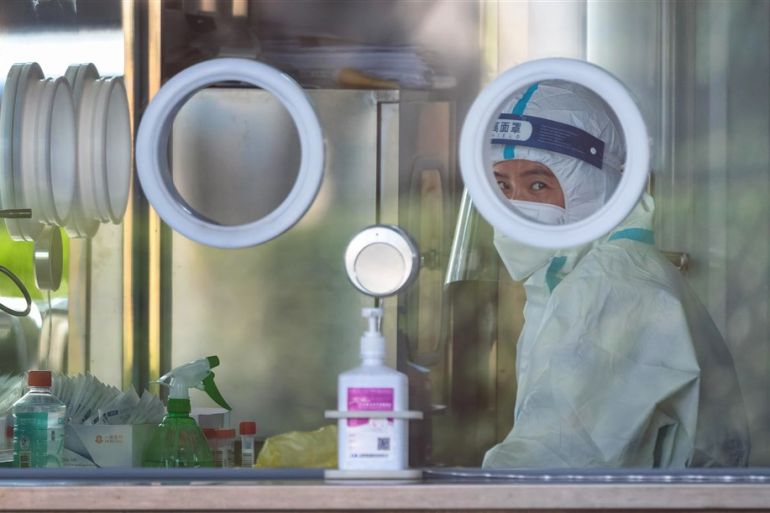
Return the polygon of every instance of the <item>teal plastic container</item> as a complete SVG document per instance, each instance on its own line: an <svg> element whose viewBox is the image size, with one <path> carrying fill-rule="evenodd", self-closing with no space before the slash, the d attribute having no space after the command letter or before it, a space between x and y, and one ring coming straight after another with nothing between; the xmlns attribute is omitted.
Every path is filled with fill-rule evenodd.
<svg viewBox="0 0 770 513"><path fill-rule="evenodd" d="M66 406L51 393L51 371L29 371L28 376L29 391L12 406L12 415L14 428L13 441L13 466L21 468L32 467L62 467L66 417Z"/></svg>
<svg viewBox="0 0 770 513"><path fill-rule="evenodd" d="M168 400L167 414L156 429L148 446L143 455L143 467L179 468L202 467L213 467L214 463L212 454L207 441L202 431L193 419L189 416L190 410L190 404L189 399L173 399Z"/></svg>

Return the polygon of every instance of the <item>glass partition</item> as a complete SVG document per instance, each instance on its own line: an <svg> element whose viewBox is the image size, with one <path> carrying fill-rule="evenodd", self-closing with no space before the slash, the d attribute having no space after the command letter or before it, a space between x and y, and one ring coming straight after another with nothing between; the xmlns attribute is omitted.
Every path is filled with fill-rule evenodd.
<svg viewBox="0 0 770 513"><path fill-rule="evenodd" d="M410 424L410 467L489 467L488 476L512 479L516 467L528 481L541 469L566 468L578 474L609 467L616 481L626 468L674 471L708 466L764 468L770 465L770 407L764 397L770 381L769 297L770 151L770 14L764 1L519 1L197 1L125 2L98 0L72 2L7 2L0 12L0 90L13 63L37 62L47 78L64 76L70 64L93 63L101 76L124 76L134 135L153 96L174 75L194 64L219 57L256 59L287 74L305 89L324 133L324 176L317 197L298 223L269 242L248 248L218 249L190 240L163 223L148 202L134 173L127 214L121 223L102 222L92 237L64 237L62 286L49 293L35 284L35 245L0 232L0 264L16 274L31 294L31 312L22 318L0 313L0 416L6 416L27 370L51 369L58 388L81 373L154 404L167 404L169 391L156 380L187 362L218 355L215 383L232 410L227 411L191 383L192 412L201 428L238 430L242 422L255 421L257 453L265 440L297 430L309 435L334 423L323 416L337 404L337 375L359 364L359 339L367 327L359 311L375 304L346 280L344 250L356 233L374 224L396 225L415 240L420 271L404 292L382 299L388 364L409 376L409 407L425 417ZM581 60L603 68L627 88L646 123L650 160L647 184L633 212L594 241L542 249L527 246L480 215L463 183L458 145L473 102L494 79L520 64L551 57ZM266 91L232 80L200 90L178 111L167 149L173 185L186 202L212 222L226 227L261 218L280 204L297 179L298 135L286 111ZM501 98L501 114L537 117L536 128L570 122L593 142L606 133L577 118L578 103L544 100L532 115L524 105L548 88L531 83ZM554 160L521 157L538 152L501 149L488 169L514 169L524 160L548 167L530 187L560 186L563 198L549 203L563 209L574 187L560 180L561 155ZM115 460L68 432L69 465L115 467ZM134 428L126 418L110 433L146 442L163 414L155 409ZM530 196L525 206L545 225L570 226ZM0 276L1 303L21 308L23 300L10 279ZM116 467L143 465L142 447ZM80 412L80 420L106 421L106 411ZM602 163L586 158L575 172L600 170ZM515 200L512 191L500 190L497 201ZM7 458L12 440L0 437ZM614 171L622 178L623 157Z"/></svg>

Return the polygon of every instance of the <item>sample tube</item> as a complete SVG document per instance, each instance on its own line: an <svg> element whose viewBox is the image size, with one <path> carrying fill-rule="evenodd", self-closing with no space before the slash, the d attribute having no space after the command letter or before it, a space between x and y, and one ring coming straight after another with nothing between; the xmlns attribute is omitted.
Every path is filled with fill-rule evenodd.
<svg viewBox="0 0 770 513"><path fill-rule="evenodd" d="M224 428L205 428L203 431L211 450L214 462L214 467L232 467L235 465L234 458L234 450L235 430Z"/></svg>
<svg viewBox="0 0 770 513"><path fill-rule="evenodd" d="M256 424L254 421L245 421L239 423L239 430L241 441L241 467L252 467L255 462L255 446Z"/></svg>

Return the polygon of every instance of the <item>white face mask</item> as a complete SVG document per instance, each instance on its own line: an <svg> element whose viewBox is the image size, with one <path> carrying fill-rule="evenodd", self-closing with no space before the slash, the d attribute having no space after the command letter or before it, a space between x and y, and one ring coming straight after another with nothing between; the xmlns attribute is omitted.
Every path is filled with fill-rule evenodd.
<svg viewBox="0 0 770 513"><path fill-rule="evenodd" d="M539 269L547 264L556 253L556 249L537 248L520 243L496 231L495 230L494 240L494 244L507 270L514 281L522 281L530 276Z"/></svg>
<svg viewBox="0 0 770 513"><path fill-rule="evenodd" d="M556 205L547 203L533 202L521 200L509 200L510 203L518 213L529 219L543 224L554 225L562 224L564 222L566 213L565 209Z"/></svg>

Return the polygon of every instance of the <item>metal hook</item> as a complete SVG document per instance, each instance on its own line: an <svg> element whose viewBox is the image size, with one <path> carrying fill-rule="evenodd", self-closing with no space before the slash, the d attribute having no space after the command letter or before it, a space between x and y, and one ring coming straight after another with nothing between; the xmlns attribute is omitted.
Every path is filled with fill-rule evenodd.
<svg viewBox="0 0 770 513"><path fill-rule="evenodd" d="M21 317L28 315L31 309L31 304L32 304L30 295L27 289L18 277L8 269L0 265L0 272L9 277L15 284L22 293L26 302L26 308L22 311L14 310L0 303L0 310L14 316Z"/></svg>
<svg viewBox="0 0 770 513"><path fill-rule="evenodd" d="M15 219L27 219L32 217L32 210L27 208L21 208L17 209L0 209L0 218Z"/></svg>

